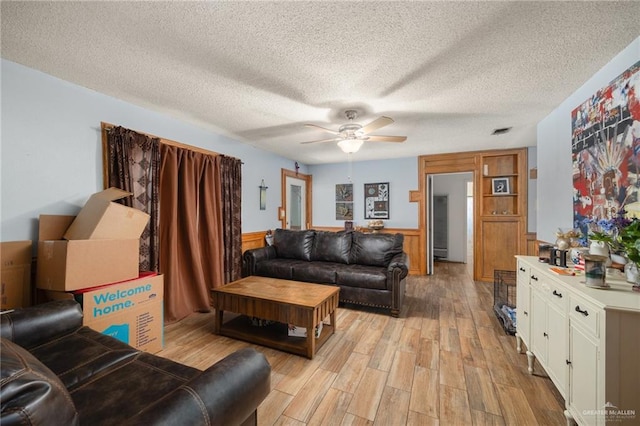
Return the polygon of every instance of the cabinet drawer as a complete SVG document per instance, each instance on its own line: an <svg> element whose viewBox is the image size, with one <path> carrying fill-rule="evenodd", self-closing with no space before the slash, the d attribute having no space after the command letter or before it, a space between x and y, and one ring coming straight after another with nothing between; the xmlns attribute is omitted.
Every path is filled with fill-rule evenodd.
<svg viewBox="0 0 640 426"><path fill-rule="evenodd" d="M548 283L548 298L552 304L558 307L562 312L566 312L566 307L568 302L569 296L569 291L565 290L560 286L553 283Z"/></svg>
<svg viewBox="0 0 640 426"><path fill-rule="evenodd" d="M599 323L601 314L601 310L591 303L580 297L575 295L571 295L570 300L569 313L571 321L581 324L584 328L596 337L599 337Z"/></svg>

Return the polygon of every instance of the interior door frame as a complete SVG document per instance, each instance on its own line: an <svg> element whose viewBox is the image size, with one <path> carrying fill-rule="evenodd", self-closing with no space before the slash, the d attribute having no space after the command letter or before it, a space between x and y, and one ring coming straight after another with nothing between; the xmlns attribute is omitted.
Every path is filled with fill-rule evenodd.
<svg viewBox="0 0 640 426"><path fill-rule="evenodd" d="M474 267L474 279L477 279L477 252L475 249L475 244L478 234L479 219L478 216L480 197L477 183L480 178L480 167L476 162L477 152L427 155L419 157L419 191L422 195L419 205L420 251L420 274L425 275L432 269L432 264L429 264L428 255L431 256L431 252L427 249L431 237L428 229L427 222L430 218L427 181L429 175L471 172L473 177L474 193L473 233L474 247L473 257Z"/></svg>
<svg viewBox="0 0 640 426"><path fill-rule="evenodd" d="M281 228L285 230L287 221L286 212L287 199L286 182L287 177L303 180L305 181L306 190L305 195L305 225L306 229L310 229L312 226L312 175L310 175L282 168L281 171L281 205L279 209L279 219L281 223Z"/></svg>

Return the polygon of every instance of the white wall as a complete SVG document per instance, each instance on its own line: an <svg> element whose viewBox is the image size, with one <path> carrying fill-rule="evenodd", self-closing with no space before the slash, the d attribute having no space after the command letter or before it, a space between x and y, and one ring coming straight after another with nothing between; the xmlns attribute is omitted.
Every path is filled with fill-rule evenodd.
<svg viewBox="0 0 640 426"><path fill-rule="evenodd" d="M242 224L244 233L278 227L277 208L280 204L280 168L294 169L294 161L276 155L230 139L213 132L93 91L3 59L1 63L1 209L0 240L37 239L37 219L40 214L76 214L89 195L103 188L100 121L106 122L207 149L243 160ZM259 186L262 178L269 188L267 194L267 210L259 210ZM306 166L301 165L300 172L307 173Z"/></svg>
<svg viewBox="0 0 640 426"><path fill-rule="evenodd" d="M539 123L537 129L538 175L537 190L538 194L537 225L537 238L546 241L555 241L555 232L557 228L573 228L572 196L573 190L571 152L571 111L590 97L598 90L607 85L615 78L640 59L640 36L615 57L549 115Z"/></svg>
<svg viewBox="0 0 640 426"><path fill-rule="evenodd" d="M453 174L438 174L433 176L433 195L444 195L448 196L448 255L445 260L457 262L465 262L466 258L467 198L467 186L466 182L473 181L473 173L457 173Z"/></svg>
<svg viewBox="0 0 640 426"><path fill-rule="evenodd" d="M335 220L335 184L349 183L348 177L351 176L354 187L354 225L366 226L368 220L364 220L364 183L389 182L390 194L390 219L384 221L387 228L407 228L414 229L418 227L418 203L409 203L409 191L418 189L418 158L403 158L377 161L352 162L350 171L349 163L314 165L308 165L309 172L313 175L313 226L343 227L344 221Z"/></svg>

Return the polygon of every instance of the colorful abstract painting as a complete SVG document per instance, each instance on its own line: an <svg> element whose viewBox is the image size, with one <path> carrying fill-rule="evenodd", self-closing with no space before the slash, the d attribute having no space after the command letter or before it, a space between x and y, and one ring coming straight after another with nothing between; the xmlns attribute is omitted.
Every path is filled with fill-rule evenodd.
<svg viewBox="0 0 640 426"><path fill-rule="evenodd" d="M583 228L584 222L615 219L621 209L627 210L627 215L640 217L640 107L638 90L640 92L640 61L639 61L572 111L571 117L572 129L572 144L574 227Z"/></svg>

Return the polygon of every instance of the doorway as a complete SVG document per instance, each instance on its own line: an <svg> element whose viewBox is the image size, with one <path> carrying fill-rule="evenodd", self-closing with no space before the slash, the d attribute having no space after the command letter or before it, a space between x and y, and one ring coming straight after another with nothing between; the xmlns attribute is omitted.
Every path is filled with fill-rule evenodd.
<svg viewBox="0 0 640 426"><path fill-rule="evenodd" d="M433 261L442 261L469 264L473 265L473 203L473 172L462 172L460 173L444 173L427 175L427 204L426 227L429 231L427 241L427 274L433 274Z"/></svg>
<svg viewBox="0 0 640 426"><path fill-rule="evenodd" d="M281 227L284 229L301 230L310 228L311 224L311 175L306 175L288 170L282 169L282 192Z"/></svg>

